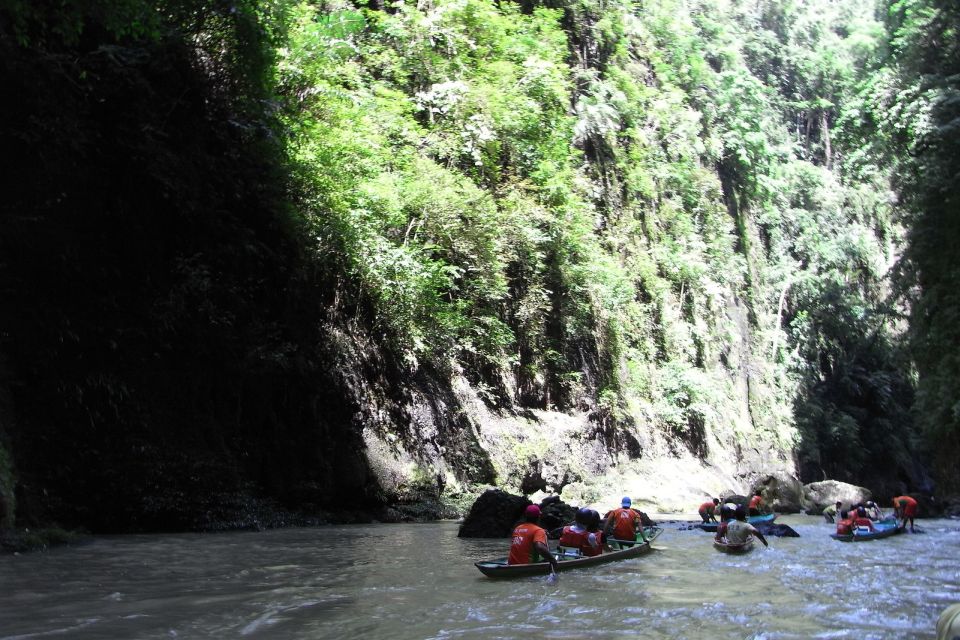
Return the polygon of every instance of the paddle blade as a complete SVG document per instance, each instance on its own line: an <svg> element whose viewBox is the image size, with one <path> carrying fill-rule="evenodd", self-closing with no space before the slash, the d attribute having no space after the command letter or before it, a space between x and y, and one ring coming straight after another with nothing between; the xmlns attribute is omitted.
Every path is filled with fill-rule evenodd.
<svg viewBox="0 0 960 640"><path fill-rule="evenodd" d="M551 572L548 576L547 579L547 583L550 584L555 584L558 582L559 578L559 574L555 572Z"/></svg>

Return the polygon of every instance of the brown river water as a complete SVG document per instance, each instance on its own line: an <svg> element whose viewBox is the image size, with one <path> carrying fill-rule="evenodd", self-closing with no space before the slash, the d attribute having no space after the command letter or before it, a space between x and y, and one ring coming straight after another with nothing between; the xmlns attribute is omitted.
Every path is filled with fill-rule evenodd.
<svg viewBox="0 0 960 640"><path fill-rule="evenodd" d="M925 533L863 543L839 543L828 537L832 529L818 518L797 515L777 518L799 531L801 538L772 538L770 550L759 546L748 556L730 556L712 550L712 535L668 523L650 555L590 569L564 572L555 585L540 577L499 582L482 576L471 562L505 555L508 540L458 540L456 523L344 526L210 534L104 536L42 553L0 556L0 639L41 638L230 638L313 639L336 638L392 639L633 638L788 639L813 638L934 638L938 613L960 599L960 521L921 520Z"/></svg>

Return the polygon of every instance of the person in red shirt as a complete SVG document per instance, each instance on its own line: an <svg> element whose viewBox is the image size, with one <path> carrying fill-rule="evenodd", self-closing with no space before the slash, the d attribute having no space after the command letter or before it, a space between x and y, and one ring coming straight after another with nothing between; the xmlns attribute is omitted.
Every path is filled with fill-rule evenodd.
<svg viewBox="0 0 960 640"><path fill-rule="evenodd" d="M852 510L847 512L842 511L838 514L838 518L836 529L836 534L841 535L851 534L853 531L853 522L852 515L856 513Z"/></svg>
<svg viewBox="0 0 960 640"><path fill-rule="evenodd" d="M545 530L539 526L540 508L536 505L529 505L525 511L525 521L513 529L510 551L507 564L528 564L544 560L550 563L552 572L556 573L558 569L557 560L550 551L547 542L547 535Z"/></svg>
<svg viewBox="0 0 960 640"><path fill-rule="evenodd" d="M756 492L751 498L749 504L749 515L752 516L760 515L763 502L760 490Z"/></svg>
<svg viewBox="0 0 960 640"><path fill-rule="evenodd" d="M900 520L900 528L905 528L909 519L910 529L911 533L915 532L914 527L914 518L917 512L918 504L916 500L909 496L897 496L892 499L895 516Z"/></svg>
<svg viewBox="0 0 960 640"><path fill-rule="evenodd" d="M636 541L638 533L643 541L641 514L631 508L631 498L624 496L621 502L621 508L610 511L607 515L604 530L605 535L612 537L620 541Z"/></svg>
<svg viewBox="0 0 960 640"><path fill-rule="evenodd" d="M578 550L582 556L595 556L601 554L601 546L598 533L591 532L589 528L591 513L589 509L582 508L576 513L575 524L564 527L558 543L560 546Z"/></svg>
<svg viewBox="0 0 960 640"><path fill-rule="evenodd" d="M713 522L717 522L716 516L716 509L720 502L719 499L714 498L712 501L705 502L700 505L698 512L704 523Z"/></svg>

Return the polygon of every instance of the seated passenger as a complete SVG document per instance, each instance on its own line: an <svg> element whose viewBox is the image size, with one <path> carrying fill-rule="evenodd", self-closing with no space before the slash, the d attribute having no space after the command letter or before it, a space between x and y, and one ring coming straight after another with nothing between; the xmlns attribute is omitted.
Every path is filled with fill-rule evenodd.
<svg viewBox="0 0 960 640"><path fill-rule="evenodd" d="M623 542L632 542L636 540L638 535L642 538L642 526L640 513L631 508L632 502L630 497L626 496L622 498L621 508L610 511L607 515L603 530L605 535L610 536Z"/></svg>
<svg viewBox="0 0 960 640"><path fill-rule="evenodd" d="M580 508L575 517L575 523L564 527L558 544L562 547L577 549L583 556L596 556L602 551L596 535L588 530L588 525L591 519L590 509Z"/></svg>
<svg viewBox="0 0 960 640"><path fill-rule="evenodd" d="M606 543L605 535L601 529L601 525L602 519L598 511L591 509L590 512L590 517L587 528L589 532L593 533L596 537L602 551L610 551L611 549Z"/></svg>
<svg viewBox="0 0 960 640"><path fill-rule="evenodd" d="M882 511L877 503L872 501L867 501L865 505L866 509L866 513L867 517L874 521L878 521L883 519L884 515Z"/></svg>
<svg viewBox="0 0 960 640"><path fill-rule="evenodd" d="M865 507L859 507L852 518L852 527L857 528L866 528L871 532L875 531L872 521L867 517Z"/></svg>
<svg viewBox="0 0 960 640"><path fill-rule="evenodd" d="M515 527L512 536L508 564L527 564L545 560L550 563L552 573L555 574L558 568L557 561L548 547L546 531L539 526L541 511L538 505L528 505L524 513L524 522Z"/></svg>
<svg viewBox="0 0 960 640"><path fill-rule="evenodd" d="M763 535L752 525L746 522L746 512L742 509L738 509L735 513L735 518L727 522L721 523L715 536L715 541L726 542L727 544L740 545L745 544L751 535L760 540L765 546L769 546Z"/></svg>
<svg viewBox="0 0 960 640"><path fill-rule="evenodd" d="M851 514L855 515L855 511L841 511L838 517L840 518L837 523L836 532L839 535L847 535L852 533L853 527L853 521Z"/></svg>

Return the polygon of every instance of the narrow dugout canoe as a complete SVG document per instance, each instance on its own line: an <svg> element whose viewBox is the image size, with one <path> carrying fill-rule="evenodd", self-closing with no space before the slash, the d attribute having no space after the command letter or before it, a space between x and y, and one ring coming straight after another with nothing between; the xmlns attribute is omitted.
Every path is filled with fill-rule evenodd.
<svg viewBox="0 0 960 640"><path fill-rule="evenodd" d="M715 540L713 544L715 549L722 552L730 554L744 554L753 550L754 546L754 539L751 535L744 543L737 544L717 541Z"/></svg>
<svg viewBox="0 0 960 640"><path fill-rule="evenodd" d="M751 524L772 523L776 517L776 513L770 513L757 516L749 516L746 521ZM719 525L719 523L703 523L698 526L703 530L709 532L716 532Z"/></svg>
<svg viewBox="0 0 960 640"><path fill-rule="evenodd" d="M659 536L662 531L661 527L649 527L644 529L644 535L648 541L640 543L623 542L623 544L633 544L631 546L594 556L585 556L575 557L557 556L559 570L564 571L572 569L592 567L598 565L645 555L651 551L651 543ZM550 566L548 562L514 565L509 565L506 559L476 562L475 566L486 576L493 578L515 578L550 574ZM612 544L618 542L611 539Z"/></svg>
<svg viewBox="0 0 960 640"><path fill-rule="evenodd" d="M882 521L874 524L875 531L869 532L856 531L850 534L829 534L833 539L845 542L857 542L875 540L889 537L903 533L905 529L897 526L895 522L891 525Z"/></svg>

